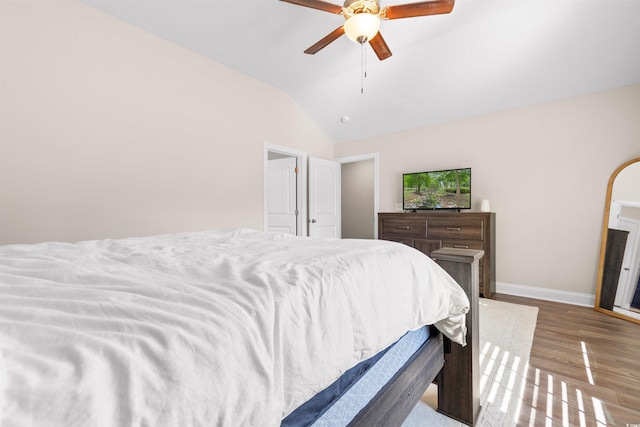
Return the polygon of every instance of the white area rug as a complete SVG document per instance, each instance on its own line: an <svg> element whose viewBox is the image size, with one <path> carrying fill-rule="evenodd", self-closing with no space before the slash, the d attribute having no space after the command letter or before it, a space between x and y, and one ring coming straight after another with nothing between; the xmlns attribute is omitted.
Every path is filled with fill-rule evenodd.
<svg viewBox="0 0 640 427"><path fill-rule="evenodd" d="M538 312L538 308L480 298L479 322L480 366L480 401L481 407L476 426L488 427L515 426L519 412ZM424 402L429 402L433 407L436 397L436 388L430 388L401 427L431 427L436 426L457 427L465 425L437 412Z"/></svg>

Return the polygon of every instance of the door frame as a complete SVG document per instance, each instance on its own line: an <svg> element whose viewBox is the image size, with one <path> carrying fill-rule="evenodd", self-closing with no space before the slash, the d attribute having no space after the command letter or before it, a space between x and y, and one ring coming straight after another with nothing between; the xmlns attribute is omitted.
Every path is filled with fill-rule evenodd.
<svg viewBox="0 0 640 427"><path fill-rule="evenodd" d="M288 147L280 146L264 142L263 188L263 227L264 231L268 231L268 164L270 152L297 158L297 166L299 170L296 176L296 205L299 213L297 217L297 236L307 236L307 205L306 201L307 195L307 154L302 151L292 149Z"/></svg>
<svg viewBox="0 0 640 427"><path fill-rule="evenodd" d="M340 164L351 163L369 160L373 160L373 178L374 182L373 209L372 215L374 216L374 239L378 239L378 222L379 202L379 152L371 152L373 153L368 153L343 157L335 159L334 160Z"/></svg>

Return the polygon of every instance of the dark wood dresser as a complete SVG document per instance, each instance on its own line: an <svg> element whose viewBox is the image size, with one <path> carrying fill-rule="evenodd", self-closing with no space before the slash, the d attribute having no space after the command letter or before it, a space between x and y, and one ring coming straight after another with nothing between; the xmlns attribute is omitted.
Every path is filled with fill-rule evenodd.
<svg viewBox="0 0 640 427"><path fill-rule="evenodd" d="M480 261L479 293L482 297L492 298L495 293L495 213L472 212L428 211L430 212L400 213L378 213L378 239L396 241L412 246L430 256L432 251L442 248L454 248L484 250L484 256Z"/></svg>

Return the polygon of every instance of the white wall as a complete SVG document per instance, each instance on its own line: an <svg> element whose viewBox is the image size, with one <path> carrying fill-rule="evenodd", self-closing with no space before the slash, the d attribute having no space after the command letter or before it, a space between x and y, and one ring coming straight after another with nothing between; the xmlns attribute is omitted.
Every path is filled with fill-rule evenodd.
<svg viewBox="0 0 640 427"><path fill-rule="evenodd" d="M267 142L296 149L317 157L332 158L333 144L285 93L74 1L57 2L2 0L0 18L1 38L0 243L27 243L51 240L70 241L242 226L263 229L263 144Z"/></svg>
<svg viewBox="0 0 640 427"><path fill-rule="evenodd" d="M629 87L513 110L337 145L335 151L336 158L362 153L380 152L380 211L393 211L396 202L401 202L401 174L406 172L471 166L473 200L477 211L481 199L489 199L497 220L497 240L496 273L499 286L529 286L566 294L559 297L594 293L606 190L609 177L618 166L640 154L640 84Z"/></svg>

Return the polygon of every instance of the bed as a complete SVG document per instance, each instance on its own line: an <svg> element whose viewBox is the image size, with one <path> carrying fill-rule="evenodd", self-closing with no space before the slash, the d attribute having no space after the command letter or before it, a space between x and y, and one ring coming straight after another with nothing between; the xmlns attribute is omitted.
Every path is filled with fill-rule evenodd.
<svg viewBox="0 0 640 427"><path fill-rule="evenodd" d="M395 382L430 382L442 366L443 339L465 345L465 318L470 302L458 284L434 262L415 249L388 241L317 239L239 229L111 240L0 246L0 425L5 426L279 426L290 414L340 379L348 371L386 351L409 332L431 325L429 336L352 421L351 425L367 425L367 417L397 402Z"/></svg>

